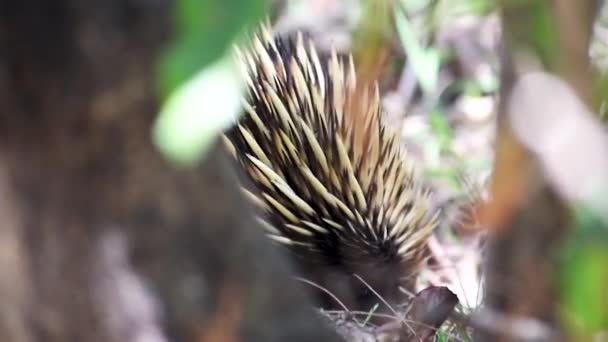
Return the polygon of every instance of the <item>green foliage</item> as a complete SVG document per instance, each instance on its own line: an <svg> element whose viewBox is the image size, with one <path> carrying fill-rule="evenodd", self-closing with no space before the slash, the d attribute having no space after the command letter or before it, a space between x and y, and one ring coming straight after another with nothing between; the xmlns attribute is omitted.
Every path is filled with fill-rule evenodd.
<svg viewBox="0 0 608 342"><path fill-rule="evenodd" d="M553 17L550 12L549 4L545 1L534 1L530 8L532 17L530 22L531 24L530 38L537 51L536 51L546 65L550 68L555 67L555 57L554 52L557 46L556 25Z"/></svg>
<svg viewBox="0 0 608 342"><path fill-rule="evenodd" d="M426 9L430 13L434 13L435 15L439 15L438 20L445 19L452 19L456 16L472 14L482 16L488 14L496 8L496 0L402 0L403 7L407 10L408 13L417 12Z"/></svg>
<svg viewBox="0 0 608 342"><path fill-rule="evenodd" d="M487 15L496 9L496 0L440 0L435 2L432 11L436 22L440 24L448 20L452 20L456 17L468 15L473 15L482 16Z"/></svg>
<svg viewBox="0 0 608 342"><path fill-rule="evenodd" d="M441 151L450 150L452 145L452 131L447 121L443 112L435 108L430 114L430 123L431 129L438 139L439 146Z"/></svg>
<svg viewBox="0 0 608 342"><path fill-rule="evenodd" d="M225 125L233 120L240 110L240 99L242 87L236 67L232 62L230 46L236 42L242 32L261 19L265 11L265 0L177 0L173 9L173 39L158 63L157 82L160 98L163 102L162 111L154 127L153 136L154 142L162 153L171 160L179 164L192 164L202 157L209 145Z"/></svg>
<svg viewBox="0 0 608 342"><path fill-rule="evenodd" d="M397 30L402 44L408 57L408 62L411 63L413 70L423 91L427 95L431 95L435 92L439 73L441 59L440 54L437 48L431 47L425 49L421 46L411 25L403 10L395 10L395 21Z"/></svg>
<svg viewBox="0 0 608 342"><path fill-rule="evenodd" d="M593 94L594 107L597 108L598 117L603 123L608 124L608 75L605 73L598 70L596 73L594 81Z"/></svg>
<svg viewBox="0 0 608 342"><path fill-rule="evenodd" d="M568 326L579 333L587 334L608 329L608 266L608 225L601 217L587 206L579 205L574 208L573 232L564 247L560 256L559 278L560 292L560 298L565 309Z"/></svg>
<svg viewBox="0 0 608 342"><path fill-rule="evenodd" d="M554 70L556 65L555 54L558 45L557 28L555 20L551 13L551 3L543 0L502 0L505 20L514 22L508 24L509 30L505 34L509 43L520 47L524 46L532 50L533 54L539 57L545 67L549 70Z"/></svg>
<svg viewBox="0 0 608 342"><path fill-rule="evenodd" d="M160 94L164 98L205 66L220 58L233 43L244 28L256 23L263 17L265 10L265 0L177 0L172 14L174 26L172 42L161 59L159 66L159 86Z"/></svg>
<svg viewBox="0 0 608 342"><path fill-rule="evenodd" d="M441 55L439 50L434 47L430 47L426 48L422 46L412 24L411 24L406 15L406 10L428 5L422 1L418 1L414 4L404 0L402 7L397 6L394 12L396 28L401 42L413 71L424 94L427 98L431 98L433 103L435 103L437 85L441 63ZM425 157L430 160L430 165L438 165L441 153L451 145L451 130L442 112L437 107L430 113L430 123L431 129L438 140L424 143ZM433 168L427 174L433 176L446 175L440 171Z"/></svg>
<svg viewBox="0 0 608 342"><path fill-rule="evenodd" d="M499 80L497 75L488 73L488 74L476 80L459 80L454 82L454 86L461 90L465 94L474 97L480 97L484 93L497 93L499 86Z"/></svg>
<svg viewBox="0 0 608 342"><path fill-rule="evenodd" d="M446 332L442 330L438 330L435 335L435 341L438 342L446 342L450 341L450 338L449 333Z"/></svg>
<svg viewBox="0 0 608 342"><path fill-rule="evenodd" d="M426 140L422 143L427 167L424 175L434 178L440 178L446 181L459 191L462 185L462 176L473 166L478 169L486 169L490 167L489 162L485 160L480 168L479 161L472 161L467 158L461 158L453 151L453 132L441 107L438 103L438 95L437 91L440 71L443 63L450 59L451 50L442 50L432 44L433 31L460 16L473 15L486 15L496 8L496 0L402 0L394 11L395 25L402 45L407 56L407 61L410 65L421 89L427 105L430 109L429 118L430 129L436 139ZM479 96L483 93L497 92L498 86L498 75L489 74L479 79L466 79L457 81L450 87L456 87L471 96ZM457 163L451 166L441 165L442 158L446 156ZM428 47L423 46L425 41L429 41Z"/></svg>

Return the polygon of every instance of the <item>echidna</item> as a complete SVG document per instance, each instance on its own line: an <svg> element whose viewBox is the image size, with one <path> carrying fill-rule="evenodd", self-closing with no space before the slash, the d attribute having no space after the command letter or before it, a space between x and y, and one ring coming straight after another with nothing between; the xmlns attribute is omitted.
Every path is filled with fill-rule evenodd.
<svg viewBox="0 0 608 342"><path fill-rule="evenodd" d="M400 150L398 138L383 126L377 86L358 103L366 119L362 143L357 143L358 138L345 114L355 94L356 79L352 56L339 57L335 51L325 57L320 57L311 41L299 34L285 38L276 37L266 25L253 37L251 49L237 53L244 70L248 89L244 103L245 116L225 135L225 144L249 178L243 191L261 209L259 218L269 237L289 248L297 261L304 278L326 289L351 309L367 310L380 301L374 292L393 304L401 298L400 286L411 290L416 272L427 254L427 239L435 226L437 215L429 209L429 191L415 178L413 166ZM320 292L320 304L326 308L339 307L334 300Z"/></svg>

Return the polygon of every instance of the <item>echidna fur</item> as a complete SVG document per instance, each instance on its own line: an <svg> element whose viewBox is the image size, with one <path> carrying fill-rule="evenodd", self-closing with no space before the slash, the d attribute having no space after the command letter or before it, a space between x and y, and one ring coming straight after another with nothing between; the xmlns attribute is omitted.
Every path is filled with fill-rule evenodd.
<svg viewBox="0 0 608 342"><path fill-rule="evenodd" d="M379 301L366 285L352 275L359 275L379 294L387 299L399 300L399 285L411 290L413 277L427 254L427 240L436 225L438 215L429 208L430 192L416 179L413 165L399 148L399 138L383 126L378 87L366 92L358 103L366 114L365 142L357 145L352 125L345 117L349 102L355 96L356 76L352 57L341 58L333 51L327 56L320 57L311 41L300 34L287 38L276 37L265 24L253 38L249 49L236 51L247 85L243 117L224 137L227 148L236 159L253 185L243 189L248 198L260 209L258 218L270 238L291 249L305 277L331 292L350 308L369 309L369 305ZM333 299L323 300L322 305L331 308L338 307Z"/></svg>

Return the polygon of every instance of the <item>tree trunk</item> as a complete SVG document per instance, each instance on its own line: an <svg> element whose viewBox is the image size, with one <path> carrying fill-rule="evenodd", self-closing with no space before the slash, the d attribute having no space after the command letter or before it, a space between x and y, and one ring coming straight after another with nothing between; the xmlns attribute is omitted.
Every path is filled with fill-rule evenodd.
<svg viewBox="0 0 608 342"><path fill-rule="evenodd" d="M157 56L169 34L169 2L161 1L100 0L96 1L63 0L59 1L13 0L0 3L0 240L0 341L310 341L337 340L314 315L300 286L288 286L290 266L264 238L241 199L235 177L222 150L217 145L197 168L179 169L165 162L150 142L150 128L158 108L154 94L153 71Z"/></svg>

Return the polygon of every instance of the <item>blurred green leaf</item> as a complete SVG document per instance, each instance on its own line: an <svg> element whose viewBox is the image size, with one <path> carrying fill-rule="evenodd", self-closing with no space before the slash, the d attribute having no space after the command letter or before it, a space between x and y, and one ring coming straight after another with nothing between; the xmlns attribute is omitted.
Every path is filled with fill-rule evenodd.
<svg viewBox="0 0 608 342"><path fill-rule="evenodd" d="M595 72L594 79L593 93L594 107L597 108L598 118L603 122L608 124L608 105L607 107L608 99L608 74L599 70Z"/></svg>
<svg viewBox="0 0 608 342"><path fill-rule="evenodd" d="M444 331L440 329L439 331L438 329L435 335L435 340L438 342L445 342L449 341L449 333L445 332Z"/></svg>
<svg viewBox="0 0 608 342"><path fill-rule="evenodd" d="M461 172L456 168L445 168L439 167L437 168L427 168L424 173L426 177L441 179L445 180L454 190L460 191L462 187L461 180L460 182L461 176Z"/></svg>
<svg viewBox="0 0 608 342"><path fill-rule="evenodd" d="M436 135L439 140L439 144L442 151L450 149L452 140L452 131L442 111L435 109L430 114L430 123L431 131Z"/></svg>
<svg viewBox="0 0 608 342"><path fill-rule="evenodd" d="M395 10L395 17L396 27L402 44L406 53L408 61L412 66L414 72L423 91L428 97L435 93L440 67L440 54L437 48L429 48L425 50L420 44L406 16L402 10Z"/></svg>
<svg viewBox="0 0 608 342"><path fill-rule="evenodd" d="M427 164L429 168L438 168L441 163L441 147L438 141L432 139L423 143L422 144L423 150L425 163Z"/></svg>
<svg viewBox="0 0 608 342"><path fill-rule="evenodd" d="M535 1L533 6L531 6L532 13L531 26L531 39L533 44L537 47L537 51L543 60L547 63L546 65L551 66L555 66L555 57L554 53L557 49L556 24L553 17L550 12L549 4L543 1Z"/></svg>
<svg viewBox="0 0 608 342"><path fill-rule="evenodd" d="M496 0L468 0L468 8L471 12L476 14L479 15L487 15L491 13L492 11L496 10L497 6Z"/></svg>
<svg viewBox="0 0 608 342"><path fill-rule="evenodd" d="M608 228L602 217L586 206L577 205L574 210L574 220L572 233L560 256L559 275L560 297L567 313L569 326L578 333L589 334L602 330L608 329Z"/></svg>
<svg viewBox="0 0 608 342"><path fill-rule="evenodd" d="M401 0L401 4L407 13L411 13L419 11L430 5L431 0Z"/></svg>
<svg viewBox="0 0 608 342"><path fill-rule="evenodd" d="M231 54L227 54L225 57L203 70L173 93L162 108L160 115L154 126L153 136L154 142L160 150L170 159L179 164L191 164L201 158L218 133L227 127L235 118L241 107L242 83Z"/></svg>
<svg viewBox="0 0 608 342"><path fill-rule="evenodd" d="M514 43L514 46L522 46L529 49L540 58L544 66L549 70L554 70L556 63L556 57L555 52L558 45L557 28L555 20L551 13L551 3L543 0L502 0L503 8L503 20L508 20L513 22L509 24L509 30L504 33L505 38L509 45Z"/></svg>
<svg viewBox="0 0 608 342"><path fill-rule="evenodd" d="M489 14L492 11L496 9L496 1L492 0L444 0L443 3L450 3L452 10L450 14L453 16L459 16L472 14L481 16Z"/></svg>
<svg viewBox="0 0 608 342"><path fill-rule="evenodd" d="M174 25L173 38L166 52L161 58L158 69L158 85L161 97L164 99L181 84L190 78L198 70L221 57L245 28L258 22L265 13L265 0L177 0L172 12Z"/></svg>
<svg viewBox="0 0 608 342"><path fill-rule="evenodd" d="M236 42L242 33L260 20L265 12L265 0L177 0L172 10L173 28L173 36L169 45L160 59L157 70L157 83L160 99L163 103L161 112L154 127L153 136L154 142L162 153L175 162L183 164L192 163L201 158L212 140L237 114L240 110L241 85L232 62L232 50L228 48Z"/></svg>
<svg viewBox="0 0 608 342"><path fill-rule="evenodd" d="M440 26L464 16L485 16L496 10L497 6L497 0L439 0L434 2L433 6L429 12L431 15L434 26Z"/></svg>
<svg viewBox="0 0 608 342"><path fill-rule="evenodd" d="M460 91L465 94L469 96L475 97L479 97L485 94L495 93L498 89L499 83L498 77L495 75L489 73L476 79L467 79L457 80L452 83L449 88Z"/></svg>

